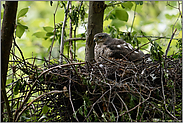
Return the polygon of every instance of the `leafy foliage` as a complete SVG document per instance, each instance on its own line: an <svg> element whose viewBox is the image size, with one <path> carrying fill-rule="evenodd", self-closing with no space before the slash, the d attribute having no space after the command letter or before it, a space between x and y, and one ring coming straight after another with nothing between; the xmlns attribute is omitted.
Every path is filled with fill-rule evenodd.
<svg viewBox="0 0 183 123"><path fill-rule="evenodd" d="M154 62L160 61L164 61L163 57L169 40L175 28L178 30L172 41L172 44L169 50L169 59L177 59L182 58L182 24L181 20L182 12L180 8L181 1L157 1L153 2L145 1L105 1L106 7L104 15L104 32L109 33L114 38L120 38L133 45L133 47L139 48L145 52L151 54L151 57ZM33 82L41 73L47 64L50 69L50 65L58 64L59 48L61 38L61 34L66 8L67 1L20 1L19 10L17 15L16 32L16 39L22 50L26 59L26 63L30 65L26 72L20 69L14 72L13 73L13 80L11 76L12 72L9 70L8 83L8 97L12 99L15 98L18 103L11 104L13 111L20 106L19 99L23 99L22 93L28 93L29 89L31 89L32 83L29 83L28 78L32 78ZM72 23L72 37L77 38L85 37L87 29L88 11L88 2L73 1L68 14L68 19L65 27L64 40L69 39L70 35L70 26ZM93 103L88 95L92 95L91 91L103 91L107 88L97 88L98 83L93 83L93 79L99 79L91 76L90 81L89 81L85 74L90 75L91 73L84 72L80 73L80 66L70 70L74 81L80 75L83 83L82 87L87 87L88 84L89 91L82 92L80 96L77 91L72 93L71 97L75 98L73 95L79 95L80 105L76 109L75 114L70 113L75 120L78 115L86 117ZM61 104L59 108L52 109L53 105L51 104L64 103L58 101L57 103L53 102L56 100L49 100L48 96L54 99L58 98L57 94L53 94L53 96L47 95L44 101L48 99L48 103L42 104L38 101L30 106L33 107L29 110L25 110L20 117L20 121L52 121L52 117L48 115L61 107L63 112L58 112L63 115L66 108L65 104ZM181 72L179 69L175 69L176 76L168 72L172 71L178 60L175 60L175 63L170 63L171 69L165 72L164 76L167 81L165 87L172 94L166 93L166 101L171 104L167 106L169 110L173 110L176 117L181 117L182 106L180 101L181 93L179 93L175 96L179 103L173 107L169 99L175 91L180 92L181 88L175 84L179 79L177 76L180 76ZM29 103L44 92L59 87L57 81L61 82L61 86L70 77L64 77L68 75L67 70L61 72L67 75L55 76L59 74L54 72L58 70L53 68L55 71L51 71L51 78L48 73L43 77L39 77L39 81L44 83L38 83L37 87L43 91L35 90L34 89L32 97L27 101ZM85 42L82 40L72 42L73 46L71 48L69 42L65 42L64 55L68 57L71 51L74 55L75 59L84 60ZM164 111L163 103L154 103L152 102L149 107L149 103L145 106L139 107L139 114L136 120L145 120L140 116L144 115L143 110L148 114L158 114L154 109L159 108ZM92 115L87 117L87 121L115 121L116 115L114 111L103 113L100 118L98 114L94 111L92 111ZM13 55L12 53L12 61L17 61L13 64L9 64L10 68L16 66L21 68L24 63L18 58L19 54L16 49ZM127 103L129 108L135 107L137 103L144 100L129 94L126 97L131 101ZM119 115L123 115L120 121L130 121L130 117L122 110ZM52 59L48 62L46 60L50 50L52 41L53 41ZM156 93L153 89L155 95L158 99L162 97L162 94L158 88ZM37 106L36 115L30 118L30 112L36 111L34 106ZM60 98L68 101L68 97L63 96L69 93L62 93ZM59 116L54 119L64 121L64 117L59 117ZM42 64L39 69L32 67L35 65ZM49 87L46 82L50 82L51 80L56 83L49 83ZM74 72L78 73L76 78L73 75ZM148 73L153 78L152 79L156 78L152 74ZM3 16L3 12L1 10L1 20ZM148 110L152 110L156 112L148 112ZM171 118L166 115L167 120ZM147 77L141 80L148 80ZM152 65L148 69L154 68ZM104 112L107 108L103 107ZM33 73L34 77L30 77ZM11 95L9 92L13 90ZM156 104L156 108L152 106ZM57 88L61 90L64 88ZM106 96L103 100L107 99ZM55 19L53 16L55 13ZM46 75L49 78L45 78ZM177 81L171 81L175 79ZM32 57L36 56L35 59Z"/></svg>
<svg viewBox="0 0 183 123"><path fill-rule="evenodd" d="M126 21L127 23L128 19L128 14L125 10L121 9L117 9L119 8L115 9L115 14L118 19L122 21Z"/></svg>
<svg viewBox="0 0 183 123"><path fill-rule="evenodd" d="M20 38L21 38L23 34L25 31L26 29L27 31L28 27L20 23L25 23L19 18L24 17L26 17L26 13L28 12L29 8L23 8L25 9L21 9L18 14L17 19L17 23L16 32L16 36Z"/></svg>
<svg viewBox="0 0 183 123"><path fill-rule="evenodd" d="M107 6L104 15L104 32L109 33L114 37L121 38L121 34L130 35L132 40L128 42L137 47L147 43L145 39L141 40L141 31L145 32L146 36L154 35L158 36L162 36L170 37L172 33L171 29L176 28L180 31L182 26L179 16L180 12L171 6L178 6L176 1L163 2L159 1L155 2L137 1L104 1ZM54 30L53 17L52 15L55 10L57 3L59 4L56 14L55 22L56 27L55 41L52 54L54 57L58 57L59 51L60 35L62 24L64 18L64 14L65 8L67 2L65 1L57 2L54 1L50 2L20 2L19 9L19 13L17 17L19 17L19 23L17 23L17 37L22 39L17 39L26 47L28 46L31 51L29 51L25 48L21 49L25 52L24 56L28 57L32 55L32 51L36 51L38 52L33 54L43 58L48 55L50 47L51 41L53 40ZM69 18L66 25L65 39L69 39L69 31L70 29L69 20L71 20L73 28L73 37L81 37L81 33L85 38L85 33L87 28L88 6L88 2L83 2L75 1L77 2L72 2L71 11L68 16ZM81 41L75 42L72 51L77 54L74 56L80 56L76 58L84 60L84 50L85 44ZM163 53L165 51L167 44L166 38L161 40L157 42L162 49ZM175 47L171 47L168 55L178 51ZM69 46L65 46L64 54L68 56ZM142 47L144 49L148 48L150 54L150 43ZM41 44L44 50L39 50ZM51 27L49 30L45 30L46 27ZM133 39L134 33L137 38ZM24 33L26 37L21 38ZM42 32L39 36L38 32ZM181 36L176 37L181 39ZM178 40L175 40L175 45ZM49 9L43 9L48 8L50 4ZM39 6L39 10L35 10L38 8ZM26 26L30 24L32 26ZM57 25L61 26L57 28ZM136 42L139 42L138 46ZM38 36L40 39L37 39ZM80 47L76 46L79 45Z"/></svg>
<svg viewBox="0 0 183 123"><path fill-rule="evenodd" d="M24 17L28 11L28 8L23 8L25 9L20 10L17 17L19 20L20 17Z"/></svg>

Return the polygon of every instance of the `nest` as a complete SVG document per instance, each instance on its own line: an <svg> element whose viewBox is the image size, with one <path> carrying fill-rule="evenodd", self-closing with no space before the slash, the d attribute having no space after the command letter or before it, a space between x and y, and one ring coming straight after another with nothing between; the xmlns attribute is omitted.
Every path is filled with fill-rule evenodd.
<svg viewBox="0 0 183 123"><path fill-rule="evenodd" d="M176 59L169 57L171 58L163 58L164 62L156 61L150 61L146 59L138 63L103 58L103 62L99 63L78 62L74 63L67 59L67 64L60 65L51 63L47 60L42 66L35 66L33 64L17 59L20 63L15 67L22 71L25 75L14 82L7 85L10 93L12 88L18 87L18 96L12 96L13 94L9 94L10 103L15 110L13 110L14 117L14 121L51 121L58 122L62 121L66 122L83 121L119 121L123 122L134 121L177 121L182 119L182 104L181 106L182 98L182 58ZM5 112L4 116L6 119L7 115ZM18 82L20 86L16 86Z"/></svg>

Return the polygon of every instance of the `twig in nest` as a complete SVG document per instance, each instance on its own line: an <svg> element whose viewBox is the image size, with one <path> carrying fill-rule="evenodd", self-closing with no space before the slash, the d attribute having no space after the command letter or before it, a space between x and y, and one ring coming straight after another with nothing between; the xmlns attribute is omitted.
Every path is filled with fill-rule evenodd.
<svg viewBox="0 0 183 123"><path fill-rule="evenodd" d="M34 102L42 97L50 94L61 93L68 91L66 90L61 91L57 90L53 90L55 91L51 91L43 94L39 96L28 104L22 111L18 114L16 119L15 122L17 122L22 113Z"/></svg>
<svg viewBox="0 0 183 123"><path fill-rule="evenodd" d="M125 114L126 113L128 113L135 109L139 106L145 102L149 99L151 95L151 90L148 97L149 98L147 98L142 102L141 102L137 105L129 110L120 115L121 116ZM120 97L119 95L118 97Z"/></svg>
<svg viewBox="0 0 183 123"><path fill-rule="evenodd" d="M118 122L119 116L117 109L113 102L115 98L113 98L111 102L111 103L115 110L117 115L116 117L116 119L117 117L116 122Z"/></svg>
<svg viewBox="0 0 183 123"><path fill-rule="evenodd" d="M113 86L113 87L105 92L95 103L94 102L89 112L85 118L84 121L88 118L90 114L93 109L93 108L98 101L106 94L113 88L116 86Z"/></svg>
<svg viewBox="0 0 183 123"><path fill-rule="evenodd" d="M79 122L78 118L77 117L73 103L71 97L71 80L69 80L69 98L73 111L73 113L77 121ZM71 79L71 76L70 77Z"/></svg>
<svg viewBox="0 0 183 123"><path fill-rule="evenodd" d="M162 87L163 101L165 109L166 112L174 119L178 121L178 119L168 111L166 103L165 94L164 86L163 81L163 74L164 76L163 72L164 74L163 69L162 71L160 66L160 68L161 72L160 70L161 74L160 72L161 76L161 83Z"/></svg>
<svg viewBox="0 0 183 123"><path fill-rule="evenodd" d="M38 81L38 80L41 76L49 71L53 70L51 69L59 68L72 65L73 64L85 64L85 62L81 63L75 63L69 64L59 65L46 70L41 73L36 79L32 85L32 86L29 91L21 105L15 112L14 119L16 122L19 118L19 116L17 116L19 111L23 108L24 104L27 102L30 97L32 91Z"/></svg>
<svg viewBox="0 0 183 123"><path fill-rule="evenodd" d="M118 97L121 101L125 107L127 111L125 112L127 112L129 117L132 123L132 119L130 113L129 115L129 111L128 108L126 104L123 100L119 95L118 93L117 95ZM120 116L122 116L121 114ZM124 114L124 113L123 112L123 114Z"/></svg>

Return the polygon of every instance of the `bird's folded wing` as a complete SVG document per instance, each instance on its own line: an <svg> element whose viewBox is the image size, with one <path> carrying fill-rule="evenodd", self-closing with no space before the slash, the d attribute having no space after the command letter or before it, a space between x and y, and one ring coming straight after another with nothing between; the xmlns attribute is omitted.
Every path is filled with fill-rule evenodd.
<svg viewBox="0 0 183 123"><path fill-rule="evenodd" d="M125 42L125 41L118 39L113 39L114 41L107 45L107 49L108 47L111 51L110 52L110 56L108 57L112 57L116 59L127 59L131 61L141 60L143 58L144 54L142 51L134 49L131 44Z"/></svg>

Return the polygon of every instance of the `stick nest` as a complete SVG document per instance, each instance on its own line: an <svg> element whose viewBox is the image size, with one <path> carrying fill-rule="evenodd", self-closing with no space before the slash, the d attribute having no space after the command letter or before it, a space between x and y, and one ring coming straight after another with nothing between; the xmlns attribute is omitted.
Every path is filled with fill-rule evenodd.
<svg viewBox="0 0 183 123"><path fill-rule="evenodd" d="M23 71L24 74L14 82L7 85L10 94L12 89L18 88L18 94L14 97L12 92L9 96L10 100L16 110L13 111L15 121L62 121L66 122L83 121L126 121L124 122L133 121L177 121L182 119L182 104L181 106L182 98L182 58L176 59L170 57L168 58L162 58L164 62L144 60L138 63L134 63L132 62L108 59L104 59L102 63L88 63L83 62L71 63L71 61L67 60L67 64L60 65L56 64L51 64L47 61L41 66L35 66L30 63L21 61L16 65L16 69ZM20 86L16 86L18 82ZM6 114L4 114L5 118Z"/></svg>

